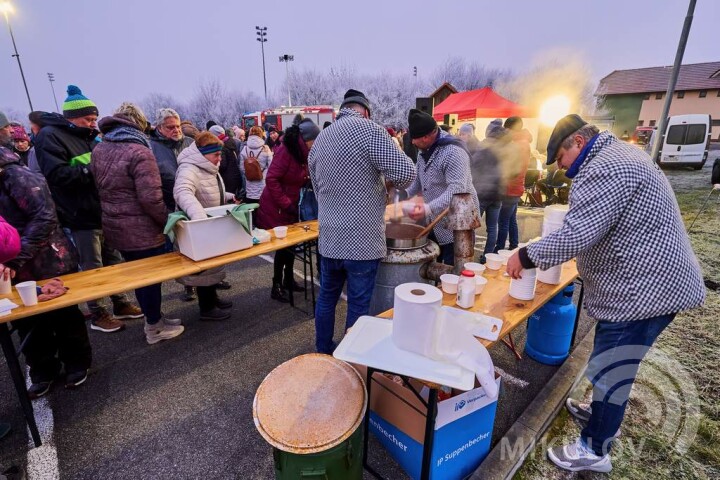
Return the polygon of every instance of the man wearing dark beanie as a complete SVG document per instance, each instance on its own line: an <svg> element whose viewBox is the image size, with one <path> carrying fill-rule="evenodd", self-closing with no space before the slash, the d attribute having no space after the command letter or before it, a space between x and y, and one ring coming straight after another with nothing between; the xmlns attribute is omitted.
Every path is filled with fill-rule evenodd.
<svg viewBox="0 0 720 480"><path fill-rule="evenodd" d="M348 295L345 328L350 328L360 316L368 314L377 271L381 259L386 256L385 224L384 218L386 190L384 180L391 182L398 188L404 188L414 180L416 174L412 161L398 149L385 129L370 120L370 102L362 92L350 89L345 95L337 118L331 127L320 131L308 156L308 167L318 204L318 218L320 230L319 242L321 287L315 310L316 350L320 353L332 354L335 346L333 341L336 307L346 281Z"/></svg>
<svg viewBox="0 0 720 480"><path fill-rule="evenodd" d="M68 96L63 104L63 116L48 113L42 116L42 127L35 139L35 152L39 168L46 179L55 203L61 225L70 232L80 255L80 264L82 271L122 263L123 259L118 251L106 247L102 229L100 202L94 179L89 168L92 149L96 146L98 108L77 86L69 85L67 89ZM91 315L91 329L106 333L115 332L125 327L119 319L140 318L144 315L139 308L128 301L124 295L112 295L113 313L109 313L99 300L87 302Z"/></svg>
<svg viewBox="0 0 720 480"><path fill-rule="evenodd" d="M468 152L462 141L439 128L436 121L429 115L417 109L411 109L408 116L409 134L412 139L412 144L420 150L417 160L417 179L407 191L409 197L420 194L423 198L418 201L410 199L402 208L411 219L421 222L431 222L436 216L449 207L453 194L470 193L479 213L479 202L472 181ZM440 221L433 229L431 236L441 246L440 262L450 265L454 264L454 253L453 232L441 225Z"/></svg>

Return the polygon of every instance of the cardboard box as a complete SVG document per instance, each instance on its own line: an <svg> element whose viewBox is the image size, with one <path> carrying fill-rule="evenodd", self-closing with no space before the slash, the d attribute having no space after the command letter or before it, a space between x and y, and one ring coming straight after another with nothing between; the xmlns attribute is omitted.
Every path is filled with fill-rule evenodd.
<svg viewBox="0 0 720 480"><path fill-rule="evenodd" d="M453 391L454 396L438 403L432 452L430 479L448 480L465 478L477 468L489 452L497 404L497 399L491 401L476 381L476 388L468 392ZM373 374L370 404L370 430L413 480L420 478L422 455L427 409L411 390L379 373ZM422 384L411 380L417 391L421 392ZM366 372L363 366L359 370L365 379ZM500 386L500 377L495 380Z"/></svg>
<svg viewBox="0 0 720 480"><path fill-rule="evenodd" d="M253 237L246 232L239 222L226 213L235 205L225 205L204 209L211 218L196 220L180 221L174 226L179 252L195 261L202 260L253 247Z"/></svg>

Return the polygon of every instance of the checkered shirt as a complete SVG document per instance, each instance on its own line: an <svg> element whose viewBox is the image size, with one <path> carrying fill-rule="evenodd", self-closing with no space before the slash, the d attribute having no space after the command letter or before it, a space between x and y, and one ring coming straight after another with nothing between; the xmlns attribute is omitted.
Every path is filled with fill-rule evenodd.
<svg viewBox="0 0 720 480"><path fill-rule="evenodd" d="M322 131L313 144L308 159L309 171L318 203L319 237L319 253L327 258L354 260L372 260L382 258L386 256L385 221L386 190L383 177L400 188L406 188L416 177L413 161L397 148L385 129L351 109L341 109L336 121Z"/></svg>
<svg viewBox="0 0 720 480"><path fill-rule="evenodd" d="M474 205L479 209L478 197L472 181L469 156L465 150L456 145L444 145L436 147L427 163L422 155L418 155L417 162L418 175L415 181L407 190L408 196L411 197L417 194L423 194L424 202L429 205L431 212L428 222L432 221L435 217L449 206L453 195L457 193L472 193ZM445 245L453 242L453 231L446 228L446 221L442 220L432 229L440 245ZM441 130L439 135L446 136L450 134Z"/></svg>
<svg viewBox="0 0 720 480"><path fill-rule="evenodd" d="M589 315L600 320L616 322L638 320L673 313L701 305L706 294L701 270L690 244L673 191L666 177L647 155L636 147L620 141L609 132L603 132L595 142L572 184L569 200L570 207L561 228L527 248L528 257L539 267L547 268L577 257L578 270L585 283L586 291L585 303Z"/></svg>

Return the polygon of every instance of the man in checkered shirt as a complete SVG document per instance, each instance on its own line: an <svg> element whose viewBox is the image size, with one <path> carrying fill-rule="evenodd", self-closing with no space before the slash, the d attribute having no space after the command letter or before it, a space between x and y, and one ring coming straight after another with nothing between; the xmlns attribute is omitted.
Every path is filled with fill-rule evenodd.
<svg viewBox="0 0 720 480"><path fill-rule="evenodd" d="M345 95L336 121L322 131L315 141L308 158L309 171L318 203L319 241L321 287L315 310L316 348L319 353L331 354L335 347L333 340L336 306L346 280L348 284L346 329L352 327L359 317L368 313L377 270L381 259L386 256L385 221L386 190L384 179L398 188L406 188L416 177L413 161L396 147L386 129L370 120L370 103L363 93L350 89Z"/></svg>
<svg viewBox="0 0 720 480"><path fill-rule="evenodd" d="M594 386L591 405L567 398L566 408L584 427L578 440L574 444L548 449L548 458L562 469L573 471L587 470L609 472L612 468L609 452L623 419L631 387L641 360L660 334L680 311L700 306L704 302L705 292L701 269L693 252L671 186L658 166L641 150L586 122L577 115L568 115L558 122L548 142L548 163L558 162L558 167L567 169L566 175L573 180L569 200L570 208L560 229L521 250L508 260L507 271L512 278L520 278L523 269L548 268L577 257L577 266L586 288L585 304L589 315L597 320L593 350L586 374Z"/></svg>
<svg viewBox="0 0 720 480"><path fill-rule="evenodd" d="M413 145L420 149L417 161L417 179L407 191L409 198L421 193L424 203L411 200L402 207L410 218L416 221L430 222L439 214L449 207L453 194L464 193L471 193L475 207L479 212L479 203L476 191L472 182L469 154L463 141L440 129L433 117L419 110L411 109L408 116L409 130ZM450 265L454 264L454 238L453 231L448 229L441 220L433 229L431 237L439 243L441 250L439 261Z"/></svg>

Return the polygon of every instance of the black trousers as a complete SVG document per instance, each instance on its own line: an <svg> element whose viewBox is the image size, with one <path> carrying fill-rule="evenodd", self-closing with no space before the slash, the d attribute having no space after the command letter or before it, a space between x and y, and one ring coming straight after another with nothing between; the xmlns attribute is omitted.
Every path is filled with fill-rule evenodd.
<svg viewBox="0 0 720 480"><path fill-rule="evenodd" d="M294 247L290 247L276 251L274 259L274 271L273 282L283 284L291 282L293 278L293 267L295 258Z"/></svg>
<svg viewBox="0 0 720 480"><path fill-rule="evenodd" d="M67 374L89 369L92 359L92 352L84 317L78 306L72 306L40 314L14 322L22 340L31 334L23 350L27 364L30 368L30 376L33 383L52 381L60 372L63 364Z"/></svg>
<svg viewBox="0 0 720 480"><path fill-rule="evenodd" d="M199 307L201 312L206 312L211 310L216 307L216 302L218 298L217 293L217 287L213 285L214 286L199 286L196 288L197 292Z"/></svg>

